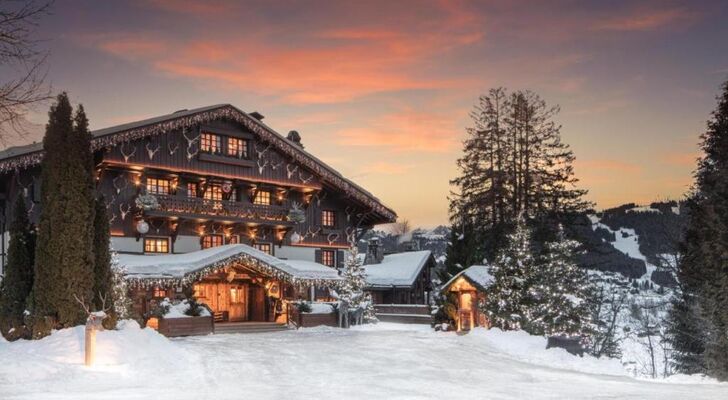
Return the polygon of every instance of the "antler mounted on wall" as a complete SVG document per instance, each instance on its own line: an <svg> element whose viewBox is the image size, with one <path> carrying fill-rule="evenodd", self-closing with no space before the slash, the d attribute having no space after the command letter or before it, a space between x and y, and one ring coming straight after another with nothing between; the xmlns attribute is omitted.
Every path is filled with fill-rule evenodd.
<svg viewBox="0 0 728 400"><path fill-rule="evenodd" d="M149 159L149 160L153 160L153 159L157 152L159 152L161 146L158 143L155 149L151 149L149 145L151 144L149 143L148 142L145 146Z"/></svg>
<svg viewBox="0 0 728 400"><path fill-rule="evenodd" d="M257 163L259 174L262 174L265 167L269 164L269 160L265 158L264 162L260 162L264 160L263 159L259 158L257 159Z"/></svg>
<svg viewBox="0 0 728 400"><path fill-rule="evenodd" d="M287 174L288 180L289 178L290 180L294 173L298 171L299 167L298 165L288 163L286 167ZM295 168L291 168L292 165Z"/></svg>
<svg viewBox="0 0 728 400"><path fill-rule="evenodd" d="M128 181L124 175L120 173L120 175L116 177L112 180L112 184L115 189L116 189L116 193L118 194L128 186ZM121 182L122 184L118 183Z"/></svg>
<svg viewBox="0 0 728 400"><path fill-rule="evenodd" d="M126 153L128 152L125 150L125 145L129 144L125 142L120 145L122 146L119 146L120 150L125 162L128 162L130 158L131 158L135 155L136 151L136 147L137 146L133 145L132 146L131 152Z"/></svg>
<svg viewBox="0 0 728 400"><path fill-rule="evenodd" d="M307 184L315 177L313 176L315 175L311 174L306 178L304 178L302 173L300 170L298 175L299 177L299 178L303 184Z"/></svg>
<svg viewBox="0 0 728 400"><path fill-rule="evenodd" d="M199 133L196 137L190 139L187 135L186 129L184 129L183 132L183 137L186 139L187 143L187 150L186 148L187 158L188 162L196 155L199 153L199 146L195 146L195 143L199 141L200 137ZM194 151L191 151L192 148L194 148Z"/></svg>
<svg viewBox="0 0 728 400"><path fill-rule="evenodd" d="M171 156L174 155L179 148L179 143L175 141L176 142L168 142L167 145L168 154ZM170 145L174 144L174 146L172 146Z"/></svg>

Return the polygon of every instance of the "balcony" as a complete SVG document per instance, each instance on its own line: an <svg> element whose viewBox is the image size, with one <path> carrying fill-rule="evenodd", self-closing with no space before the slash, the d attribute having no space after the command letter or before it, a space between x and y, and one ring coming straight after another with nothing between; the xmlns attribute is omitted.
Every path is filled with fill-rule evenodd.
<svg viewBox="0 0 728 400"><path fill-rule="evenodd" d="M210 200L199 198L182 197L167 195L156 195L160 207L153 210L145 210L144 213L151 216L170 216L243 222L270 223L289 226L294 224L287 219L288 209L282 206L272 205L257 205L248 203L225 201Z"/></svg>

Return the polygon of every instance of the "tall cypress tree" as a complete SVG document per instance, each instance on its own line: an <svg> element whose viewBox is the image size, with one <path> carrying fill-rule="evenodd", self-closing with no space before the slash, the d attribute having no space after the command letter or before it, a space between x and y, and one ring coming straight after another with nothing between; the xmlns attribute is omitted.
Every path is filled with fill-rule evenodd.
<svg viewBox="0 0 728 400"><path fill-rule="evenodd" d="M0 327L4 336L11 340L25 336L24 314L27 300L31 292L33 284L33 268L35 245L35 236L29 219L24 197L21 193L16 200L13 211L14 218L9 228L10 236L8 250L8 259L0 293Z"/></svg>
<svg viewBox="0 0 728 400"><path fill-rule="evenodd" d="M683 256L679 266L678 275L681 290L675 301L670 317L670 330L679 370L685 372L703 372L722 380L728 380L728 81L722 85L723 92L718 98L718 105L707 125L707 131L702 136L701 148L704 153L698 164L694 189L686 206L690 219L681 248Z"/></svg>
<svg viewBox="0 0 728 400"><path fill-rule="evenodd" d="M69 327L84 322L85 316L75 297L91 302L93 298L94 275L93 238L94 202L93 191L93 157L90 150L90 136L87 119L81 106L74 117L67 94L63 93L57 97L57 102L51 108L43 144L45 155L42 163L41 182L42 209L38 227L38 244L36 248L34 295L34 337L46 335L51 327L50 318L57 327Z"/></svg>

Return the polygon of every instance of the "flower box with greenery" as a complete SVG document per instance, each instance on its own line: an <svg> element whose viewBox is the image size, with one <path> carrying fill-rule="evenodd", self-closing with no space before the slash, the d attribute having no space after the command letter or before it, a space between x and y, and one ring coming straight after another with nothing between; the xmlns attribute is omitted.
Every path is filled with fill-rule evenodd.
<svg viewBox="0 0 728 400"><path fill-rule="evenodd" d="M208 308L202 303L198 303L194 297L176 302L172 302L166 298L153 310L151 314L158 322L158 331L162 334L168 337L202 335L210 334L214 332L214 327L212 314Z"/></svg>

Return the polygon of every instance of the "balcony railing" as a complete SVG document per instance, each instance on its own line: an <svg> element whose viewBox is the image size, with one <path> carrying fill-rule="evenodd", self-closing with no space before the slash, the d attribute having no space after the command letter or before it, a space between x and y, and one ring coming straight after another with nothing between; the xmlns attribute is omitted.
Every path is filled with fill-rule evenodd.
<svg viewBox="0 0 728 400"><path fill-rule="evenodd" d="M209 216L242 220L257 221L266 221L275 222L281 224L292 224L287 220L288 211L285 207L274 205L259 205L239 202L211 200L199 198L187 197L181 197L165 195L156 195L160 207L146 212L152 214L160 212L172 215L180 215Z"/></svg>

